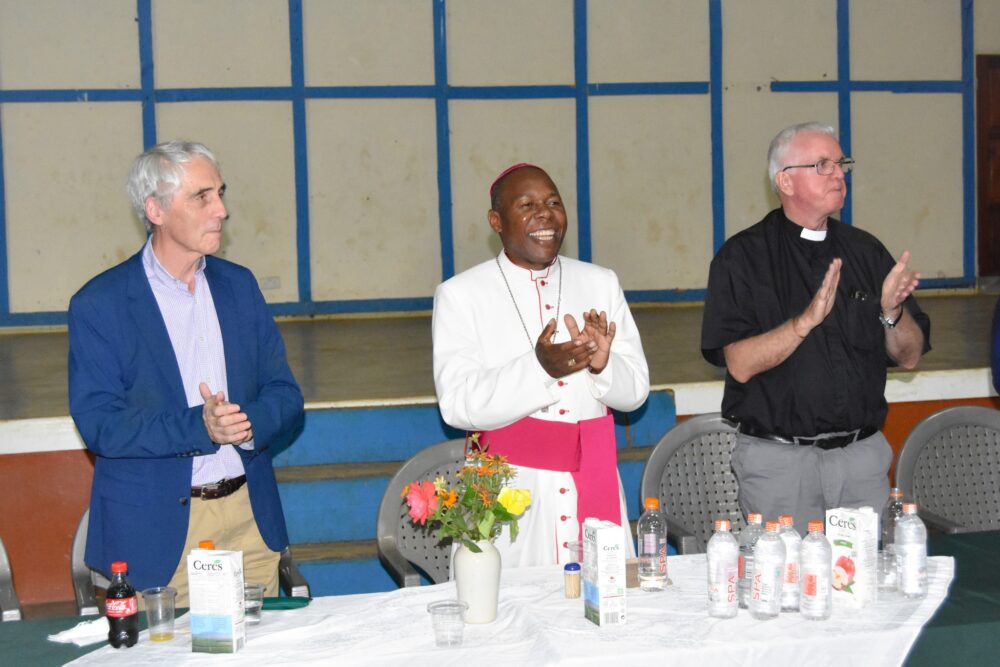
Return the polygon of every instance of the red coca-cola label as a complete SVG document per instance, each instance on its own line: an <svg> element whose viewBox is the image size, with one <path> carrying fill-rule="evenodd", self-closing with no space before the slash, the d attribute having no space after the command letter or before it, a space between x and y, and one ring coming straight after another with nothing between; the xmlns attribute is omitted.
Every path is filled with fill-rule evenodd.
<svg viewBox="0 0 1000 667"><path fill-rule="evenodd" d="M117 599L105 599L107 617L114 618L120 618L138 614L137 598L134 595L133 597Z"/></svg>

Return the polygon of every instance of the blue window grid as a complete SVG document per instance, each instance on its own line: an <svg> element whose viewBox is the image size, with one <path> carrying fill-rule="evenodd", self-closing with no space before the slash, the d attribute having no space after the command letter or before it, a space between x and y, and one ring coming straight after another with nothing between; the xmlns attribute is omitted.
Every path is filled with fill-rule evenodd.
<svg viewBox="0 0 1000 667"><path fill-rule="evenodd" d="M431 297L313 301L312 296L308 200L308 160L305 105L308 99L434 99L436 116L441 277L446 279L455 273L452 221L450 139L448 112L449 100L488 99L575 99L578 212L578 257L589 261L592 257L588 102L591 97L641 95L710 95L713 253L725 242L725 220L722 97L722 0L707 0L709 13L709 81L684 82L596 83L588 82L587 39L587 0L573 0L574 85L480 86L448 86L445 0L427 0L433 4L434 85L336 86L305 86L302 0L288 0L291 86L267 87L154 88L153 38L151 0L136 0L137 10L141 88L129 89L0 90L0 104L141 101L144 147L156 144L156 109L158 104L201 101L289 101L292 105L296 207L298 301L269 304L274 315L296 315L423 310L431 308ZM834 92L838 94L839 137L846 154L851 152L851 92L933 93L962 94L963 242L963 276L924 280L921 287L934 288L972 285L975 279L975 217L973 0L955 0L961 4L962 79L958 80L867 81L850 79L850 0L837 0L837 80L771 82L772 92ZM60 325L66 323L66 311L10 313L4 174L0 168L0 326ZM627 290L626 295L631 301L698 301L704 299L704 289ZM849 193L841 218L851 224L852 202ZM3 139L0 131L0 165L4 165Z"/></svg>

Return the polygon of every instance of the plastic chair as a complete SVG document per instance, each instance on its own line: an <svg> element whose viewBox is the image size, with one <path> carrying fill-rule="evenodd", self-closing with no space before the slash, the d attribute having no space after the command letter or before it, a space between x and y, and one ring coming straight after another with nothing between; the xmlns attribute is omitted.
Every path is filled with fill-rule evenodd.
<svg viewBox="0 0 1000 667"><path fill-rule="evenodd" d="M22 616L20 605L13 584L12 577L12 573L9 561L2 539L0 539L0 612L2 612L2 622L20 620Z"/></svg>
<svg viewBox="0 0 1000 667"><path fill-rule="evenodd" d="M919 515L930 527L946 533L1000 530L1000 411L984 407L960 406L943 409L927 417L916 426L904 442L895 469L896 485L904 491L904 497L917 503Z"/></svg>
<svg viewBox="0 0 1000 667"><path fill-rule="evenodd" d="M71 574L78 616L96 615L101 613L95 589L106 589L110 584L109 580L98 571L90 568L84 561L89 521L89 508L83 513L74 537L71 554ZM287 595L295 597L310 597L310 589L307 581L300 571L292 556L290 547L286 547L281 553L278 567L279 583Z"/></svg>
<svg viewBox="0 0 1000 667"><path fill-rule="evenodd" d="M680 554L703 553L714 530L714 519L730 518L734 533L746 525L738 503L738 484L731 467L731 453L736 441L736 429L715 412L690 418L679 423L667 432L654 448L644 468L641 483L641 498L657 497L667 518L668 535Z"/></svg>
<svg viewBox="0 0 1000 667"><path fill-rule="evenodd" d="M420 586L423 582L417 567L434 583L448 582L451 556L451 540L439 541L434 532L412 522L406 505L400 497L401 490L412 481L435 480L439 475L454 481L465 460L465 439L455 439L427 447L406 461L389 482L380 503L377 518L377 543L379 559L400 587Z"/></svg>

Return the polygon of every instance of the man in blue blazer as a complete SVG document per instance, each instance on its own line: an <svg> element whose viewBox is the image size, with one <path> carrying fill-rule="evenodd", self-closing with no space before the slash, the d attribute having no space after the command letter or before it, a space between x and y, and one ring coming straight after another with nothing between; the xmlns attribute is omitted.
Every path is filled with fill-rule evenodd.
<svg viewBox="0 0 1000 667"><path fill-rule="evenodd" d="M268 446L297 427L303 415L303 396L287 364L284 344L251 271L211 255L219 250L223 222L229 217L223 199L225 190L214 155L200 143L170 142L151 148L134 160L127 187L135 210L152 234L138 254L90 280L71 300L69 310L69 394L71 415L95 461L86 556L86 564L108 575L112 561L125 560L136 589L168 584L179 589L178 606L187 606L186 554L202 539L213 539L217 548L243 550L246 580L267 583L267 595L276 595L278 559L288 539Z"/></svg>

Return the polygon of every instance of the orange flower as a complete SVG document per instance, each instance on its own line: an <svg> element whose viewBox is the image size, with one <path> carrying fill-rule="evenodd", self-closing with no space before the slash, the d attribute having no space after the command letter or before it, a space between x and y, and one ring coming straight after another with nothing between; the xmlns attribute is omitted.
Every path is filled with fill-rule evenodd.
<svg viewBox="0 0 1000 667"><path fill-rule="evenodd" d="M453 506L457 501L458 496L456 490L449 490L444 496L442 500L444 507L449 508Z"/></svg>

